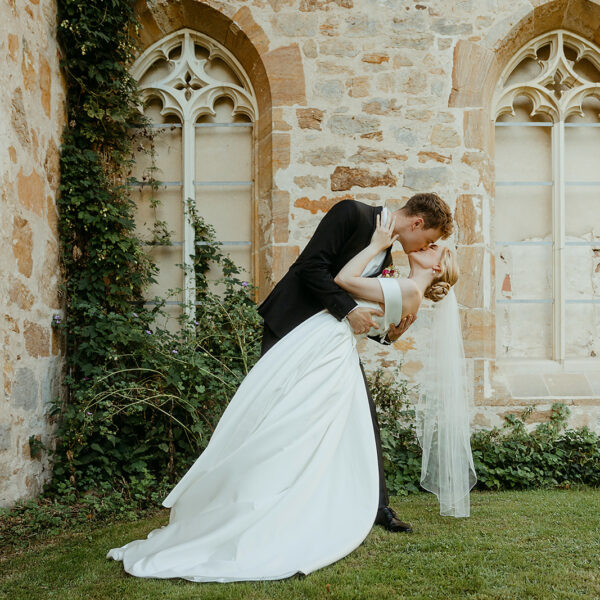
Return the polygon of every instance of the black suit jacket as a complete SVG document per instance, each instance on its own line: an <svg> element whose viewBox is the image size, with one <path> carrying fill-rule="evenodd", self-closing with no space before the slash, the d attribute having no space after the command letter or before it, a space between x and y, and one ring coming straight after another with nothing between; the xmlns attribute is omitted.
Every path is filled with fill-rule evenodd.
<svg viewBox="0 0 600 600"><path fill-rule="evenodd" d="M321 221L312 237L303 251L292 265L289 270L259 307L258 311L270 329L281 338L303 321L325 308L339 320L342 320L357 303L349 294L335 283L334 279L341 267L368 245L376 226L376 216L382 212L382 207L375 207L353 200L342 200L331 208ZM391 264L391 246L387 251L382 267L374 276L379 275L384 267Z"/></svg>

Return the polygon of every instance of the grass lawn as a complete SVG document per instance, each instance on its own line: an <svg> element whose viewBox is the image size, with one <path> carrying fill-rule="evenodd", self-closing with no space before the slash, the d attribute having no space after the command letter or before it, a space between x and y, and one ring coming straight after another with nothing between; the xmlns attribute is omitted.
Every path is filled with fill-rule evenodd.
<svg viewBox="0 0 600 600"><path fill-rule="evenodd" d="M392 533L376 526L360 547L342 560L305 577L269 582L195 583L179 579L164 580L136 578L124 573L122 563L104 558L108 549L146 536L149 531L168 522L168 510L164 509L151 517L137 522L122 522L93 527L86 531L69 532L67 522L64 535L39 541L31 548L15 554L0 554L0 599L23 600L42 598L66 600L95 599L235 599L248 600L359 599L378 600L412 598L418 599L600 599L600 490L495 492L475 492L471 494L471 517L467 519L441 518L436 497L429 493L393 498L391 504L402 519L413 523L413 534ZM343 505L339 513L331 518L344 518Z"/></svg>

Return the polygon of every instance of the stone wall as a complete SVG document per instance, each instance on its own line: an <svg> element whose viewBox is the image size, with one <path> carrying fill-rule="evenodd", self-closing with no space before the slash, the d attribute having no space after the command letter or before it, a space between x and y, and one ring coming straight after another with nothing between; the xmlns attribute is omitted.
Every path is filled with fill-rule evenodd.
<svg viewBox="0 0 600 600"><path fill-rule="evenodd" d="M36 497L50 473L46 453L32 459L29 449L29 437L33 436L47 445L52 445L53 424L47 413L50 401L60 393L61 349L51 327L53 316L62 314L58 292L59 274L56 199L59 182L59 148L64 119L64 82L59 70L59 55L55 36L56 22L56 6L54 0L1 0L0 47L4 59L0 64L0 80L3 92L0 97L0 132L2 151L0 155L0 233L3 251L0 269L0 335L3 343L1 378L2 400L0 406L0 506L10 506L16 499Z"/></svg>
<svg viewBox="0 0 600 600"><path fill-rule="evenodd" d="M504 66L523 44L544 32L563 27L598 43L600 4L599 0L256 0L137 0L136 9L141 24L142 50L172 31L188 26L209 35L228 48L250 76L258 98L259 118L255 128L255 201L254 246L255 281L263 298L302 250L323 215L339 200L349 198L396 209L417 191L433 190L440 194L454 210L458 230L450 242L456 244L463 276L457 286L470 373L474 389L473 425L481 428L501 423L503 413L537 403L534 421L545 419L553 401L562 400L573 408L572 425L587 424L600 431L600 380L596 361L578 365L497 362L495 354L494 183L494 134L491 105L495 85ZM27 440L31 434L48 443L53 428L45 413L49 400L58 393L61 353L49 323L59 311L55 196L58 183L58 144L64 120L64 83L59 72L55 30L56 7L51 0L0 0L5 61L0 67L0 76L5 92L0 100L5 153L0 158L3 217L0 226L6 250L0 273L4 349L3 376L4 401L0 413L0 504L37 493L47 475L47 463L29 458ZM431 309L423 308L412 328L390 349L365 340L360 345L367 368L403 364L403 375L413 380L421 369L428 344ZM406 270L407 260L398 247L394 262Z"/></svg>
<svg viewBox="0 0 600 600"><path fill-rule="evenodd" d="M538 34L563 27L598 42L600 2L584 0L467 0L448 2L441 0L254 0L248 1L138 0L146 46L170 32L185 26L199 29L227 46L243 63L263 104L258 126L257 164L256 280L264 297L301 251L323 215L343 197L397 209L416 191L436 190L453 208L458 228L451 242L456 244L463 276L455 289L461 306L465 345L474 391L473 426L482 428L502 423L502 414L536 404L532 422L546 419L553 401L563 401L572 407L572 424L600 429L600 385L597 360L581 365L497 361L495 356L494 157L494 132L491 105L495 85L504 66L521 46ZM413 379L421 369L428 346L430 310L423 307L416 324L390 350L365 341L360 348L369 367L392 366L402 359L404 375ZM395 262L406 269L406 259L400 250L394 253Z"/></svg>

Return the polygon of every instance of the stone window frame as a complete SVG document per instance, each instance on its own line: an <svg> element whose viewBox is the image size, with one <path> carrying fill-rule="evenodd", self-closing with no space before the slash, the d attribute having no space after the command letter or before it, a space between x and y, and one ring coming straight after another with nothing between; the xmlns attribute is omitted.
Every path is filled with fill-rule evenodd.
<svg viewBox="0 0 600 600"><path fill-rule="evenodd" d="M566 246L576 244L581 245L585 242L566 242L566 187L567 183L565 175L565 127L582 126L564 121L575 113L583 116L582 104L587 97L593 96L600 100L600 83L592 83L575 72L564 52L565 45L578 53L576 61L586 59L600 71L600 48L588 40L573 32L565 29L555 29L531 40L508 61L497 82L492 103L494 110L494 126L500 126L496 120L504 114L514 114L513 105L516 97L525 96L531 100L533 106L530 116L543 115L550 119L547 126L551 127L552 181L552 251L553 287L552 360L565 364L566 304L573 301L566 298ZM540 72L531 80L506 86L507 80L520 63L528 57L540 63ZM550 56L545 60L538 60L537 50L551 43ZM497 300L497 302L520 302L512 299ZM589 241L588 245L597 247L598 241ZM496 182L496 187L499 183L511 184L516 182ZM596 298L584 302L600 302ZM526 300L533 303L545 300Z"/></svg>
<svg viewBox="0 0 600 600"><path fill-rule="evenodd" d="M195 129L205 125L196 123L197 119L204 115L214 115L214 104L224 96L233 102L233 115L245 115L249 120L248 126L252 128L252 178L250 182L251 222L252 238L249 242L251 255L254 257L256 227L254 222L256 214L255 159L257 142L255 125L259 117L258 103L251 80L238 60L227 48L209 36L191 28L183 27L162 37L147 48L136 59L130 68L130 73L139 82L147 72L157 61L166 60L169 67L169 74L159 80L139 85L141 101L157 97L162 103L161 115L176 117L181 123L175 126L181 127L181 182L169 182L181 184L182 194L181 198L184 239L180 241L182 249L182 262L184 266L183 303L187 316L193 319L195 310L195 280L193 268L193 257L196 245L194 229L190 219L186 197L195 202L196 188L199 183L195 181ZM222 60L234 73L241 85L224 81L210 76L204 68L207 63L216 58ZM195 54L195 44L202 47L210 53L206 59L198 59ZM168 56L181 45L181 54L173 60ZM254 281L257 277L256 268L250 276ZM224 245L239 244L224 240ZM233 123L228 126L239 126L247 124ZM175 124L168 124L160 127L173 127Z"/></svg>

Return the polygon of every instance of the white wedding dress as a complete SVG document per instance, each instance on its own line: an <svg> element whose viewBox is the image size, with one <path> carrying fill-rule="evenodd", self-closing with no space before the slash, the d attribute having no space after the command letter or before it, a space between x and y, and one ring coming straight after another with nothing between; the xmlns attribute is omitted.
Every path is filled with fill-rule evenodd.
<svg viewBox="0 0 600 600"><path fill-rule="evenodd" d="M371 530L377 513L379 493L378 466L373 427L353 331L346 320L339 321L324 309L297 326L264 354L247 375L224 412L205 450L161 504L171 508L169 524L151 531L146 539L136 540L109 551L106 557L122 561L125 571L137 577L181 578L197 582L222 582L283 579L300 572L306 574L337 561L359 546ZM378 336L401 317L402 298L397 279L380 278L386 301L385 317L379 318L380 328L369 333ZM359 301L361 305L374 306L370 302Z"/></svg>

